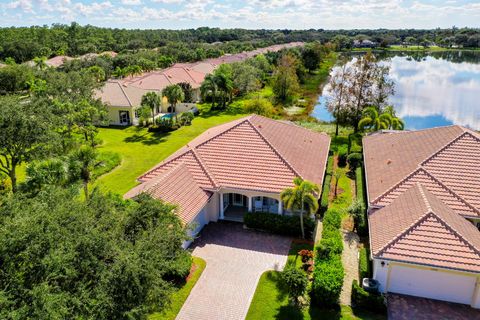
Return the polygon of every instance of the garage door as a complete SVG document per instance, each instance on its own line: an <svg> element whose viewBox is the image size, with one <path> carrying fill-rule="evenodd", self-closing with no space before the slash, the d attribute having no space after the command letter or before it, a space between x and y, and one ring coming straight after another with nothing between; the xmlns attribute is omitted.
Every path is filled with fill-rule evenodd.
<svg viewBox="0 0 480 320"><path fill-rule="evenodd" d="M401 266L392 266L388 290L390 292L423 297L471 305L473 294L475 287L475 277L469 276L465 276L446 272L413 268Z"/></svg>

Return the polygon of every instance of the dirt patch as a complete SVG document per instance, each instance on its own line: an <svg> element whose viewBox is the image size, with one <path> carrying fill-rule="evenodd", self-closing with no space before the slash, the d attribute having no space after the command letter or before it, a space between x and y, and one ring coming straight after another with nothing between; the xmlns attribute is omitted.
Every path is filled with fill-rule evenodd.
<svg viewBox="0 0 480 320"><path fill-rule="evenodd" d="M350 216L346 216L342 221L342 229L348 231L353 231L354 227L354 222L352 217Z"/></svg>
<svg viewBox="0 0 480 320"><path fill-rule="evenodd" d="M196 264L194 263L193 262L189 273L190 274L186 277L185 281L188 282L190 280L194 273L197 269L198 268Z"/></svg>

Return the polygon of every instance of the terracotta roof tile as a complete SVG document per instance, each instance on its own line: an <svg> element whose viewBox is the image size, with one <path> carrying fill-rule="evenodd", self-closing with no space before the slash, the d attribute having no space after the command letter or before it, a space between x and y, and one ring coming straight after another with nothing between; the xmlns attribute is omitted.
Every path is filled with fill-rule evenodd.
<svg viewBox="0 0 480 320"><path fill-rule="evenodd" d="M318 133L293 125L254 115L243 118L209 129L170 157L140 177L140 181L145 182L167 170L179 162L186 161L196 180L202 187L213 189L219 187L226 187L277 193L292 185L293 177L299 176L312 181L321 186L327 158L330 139L327 135Z"/></svg>
<svg viewBox="0 0 480 320"><path fill-rule="evenodd" d="M428 171L423 168L419 168L393 187L377 198L372 201L372 205L381 207L386 206L393 202L398 197L413 185L417 183L421 183L429 191L435 195L456 212L462 215L470 217L476 216L480 216L480 211L465 201L428 172Z"/></svg>
<svg viewBox="0 0 480 320"><path fill-rule="evenodd" d="M469 271L480 271L480 233L471 223L453 211L422 185L416 183L396 199L389 205L370 214L369 219L372 253L374 257L394 260Z"/></svg>
<svg viewBox="0 0 480 320"><path fill-rule="evenodd" d="M204 190L197 182L186 163L180 162L175 165L168 170L163 172L146 183L141 184L129 191L123 198L132 198L142 193L148 193L153 197L178 206L178 214L183 222L187 224L193 220L198 213L208 202L212 193Z"/></svg>
<svg viewBox="0 0 480 320"><path fill-rule="evenodd" d="M421 165L464 199L479 209L480 207L480 138L469 132L465 132L446 146L426 160Z"/></svg>
<svg viewBox="0 0 480 320"><path fill-rule="evenodd" d="M369 201L375 199L419 167L420 163L464 132L463 128L459 126L444 127L415 131L403 131L392 133L378 133L364 137L363 143L368 194Z"/></svg>

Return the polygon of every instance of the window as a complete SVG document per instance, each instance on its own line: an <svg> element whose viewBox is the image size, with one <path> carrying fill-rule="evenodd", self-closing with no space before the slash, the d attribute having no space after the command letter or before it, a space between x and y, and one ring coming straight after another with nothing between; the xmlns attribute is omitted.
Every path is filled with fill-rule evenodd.
<svg viewBox="0 0 480 320"><path fill-rule="evenodd" d="M138 119L140 117L139 114L139 109L135 109L134 112L134 117Z"/></svg>

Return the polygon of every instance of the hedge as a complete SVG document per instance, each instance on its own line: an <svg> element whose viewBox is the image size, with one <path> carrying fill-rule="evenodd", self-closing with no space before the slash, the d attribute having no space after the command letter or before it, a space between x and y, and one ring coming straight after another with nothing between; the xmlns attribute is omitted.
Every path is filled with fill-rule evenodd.
<svg viewBox="0 0 480 320"><path fill-rule="evenodd" d="M318 260L314 267L312 289L312 299L323 306L332 306L338 304L338 300L342 289L344 276L344 271L340 255L334 255L326 260Z"/></svg>
<svg viewBox="0 0 480 320"><path fill-rule="evenodd" d="M333 163L334 159L333 156L329 156L326 169L326 173L322 189L322 193L320 201L320 208L319 210L322 215L327 211L329 202L329 198L330 186L332 177L333 169Z"/></svg>
<svg viewBox="0 0 480 320"><path fill-rule="evenodd" d="M270 213L249 212L244 215L244 222L247 227L250 228L263 230L278 234L297 237L301 237L300 219L298 215L291 216L281 215ZM311 240L315 225L314 220L307 215L309 214L304 214L303 220L304 220L305 237Z"/></svg>
<svg viewBox="0 0 480 320"><path fill-rule="evenodd" d="M352 284L352 303L354 307L356 307L376 312L386 312L386 307L384 298L381 294L370 293L366 291L361 287L360 287L358 283L355 279Z"/></svg>
<svg viewBox="0 0 480 320"><path fill-rule="evenodd" d="M315 262L313 275L312 294L313 300L325 306L330 306L338 303L339 298L343 284L344 275L344 271L341 259L341 254L343 250L343 241L342 234L340 230L341 222L341 214L334 210L328 210L325 214L323 222L322 238L316 248Z"/></svg>
<svg viewBox="0 0 480 320"><path fill-rule="evenodd" d="M358 234L361 236L367 236L368 234L368 219L366 210L367 206L366 201L366 195L364 183L363 169L362 167L358 167L355 171L355 175L356 179L355 178L356 186L356 198L363 202L365 210L364 215L363 223L362 224L358 226Z"/></svg>
<svg viewBox="0 0 480 320"><path fill-rule="evenodd" d="M359 276L361 280L364 278L371 278L372 274L371 265L371 263L369 259L369 249L364 247L360 249L359 254Z"/></svg>

